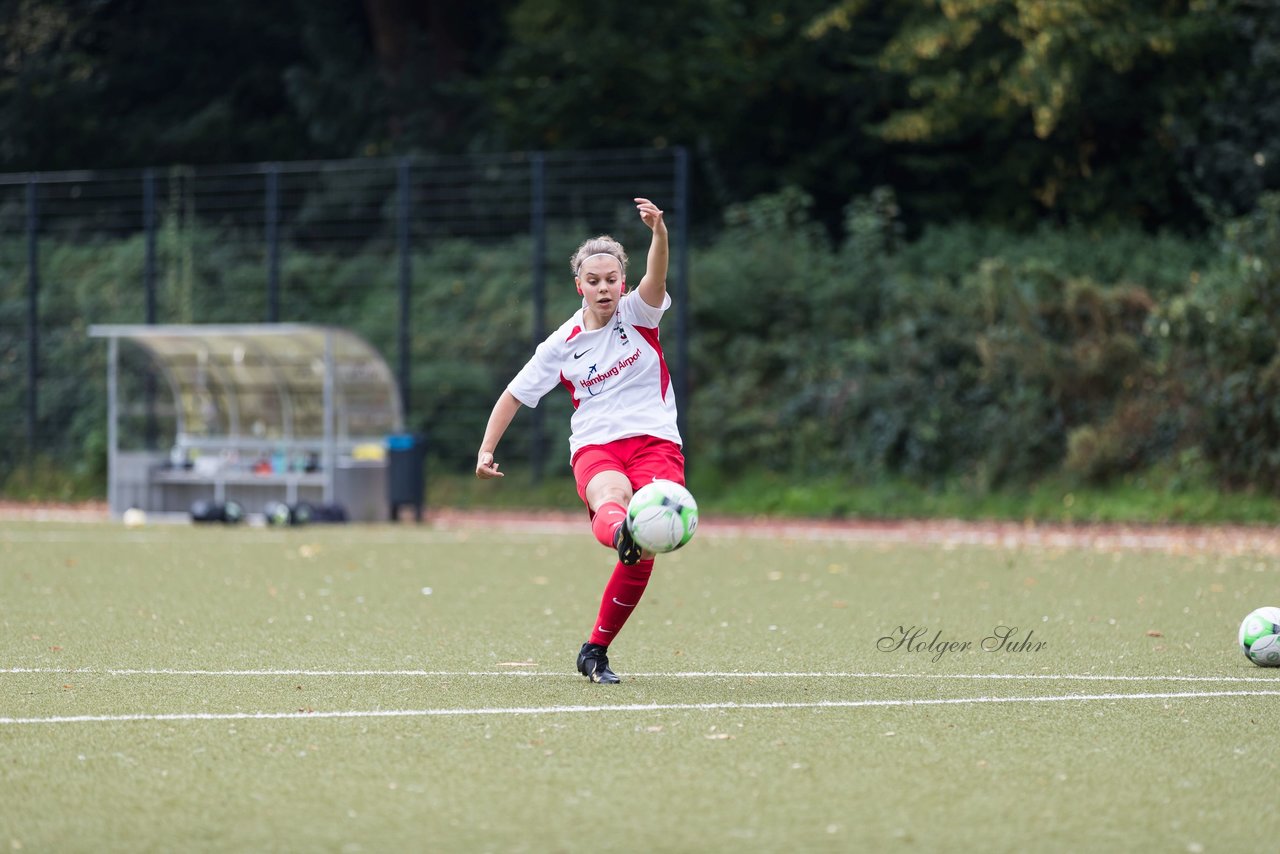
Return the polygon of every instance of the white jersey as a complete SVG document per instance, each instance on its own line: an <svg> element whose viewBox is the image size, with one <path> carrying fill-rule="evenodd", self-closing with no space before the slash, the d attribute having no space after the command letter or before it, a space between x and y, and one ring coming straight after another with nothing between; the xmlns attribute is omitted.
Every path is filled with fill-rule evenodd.
<svg viewBox="0 0 1280 854"><path fill-rule="evenodd" d="M571 420L570 457L584 446L602 444L624 438L646 435L683 444L677 428L676 404L670 376L659 341L658 325L672 301L666 294L661 309L647 305L635 290L623 295L609 324L599 330L586 330L583 309L579 310L538 346L535 353L506 389L522 404L533 407L558 384L568 388L575 409Z"/></svg>

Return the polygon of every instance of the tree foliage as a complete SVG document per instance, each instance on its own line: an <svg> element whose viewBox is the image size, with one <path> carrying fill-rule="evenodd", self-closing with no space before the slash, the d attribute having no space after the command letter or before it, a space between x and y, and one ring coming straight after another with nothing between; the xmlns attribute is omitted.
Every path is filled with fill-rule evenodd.
<svg viewBox="0 0 1280 854"><path fill-rule="evenodd" d="M233 0L217 4L156 3L143 0L64 0L17 0L0 13L0 40L6 50L0 84L0 137L5 139L0 169L40 170L227 160L238 161L293 157L304 125L285 97L280 70L301 57L290 17L269 13L272 5Z"/></svg>
<svg viewBox="0 0 1280 854"><path fill-rule="evenodd" d="M792 185L812 197L814 218L836 233L847 200L890 185L910 229L961 218L1025 227L1041 221L1199 228L1214 217L1241 215L1278 182L1280 126L1280 5L1266 0L681 0L664 4L592 4L577 0L506 0L478 5L402 0L182 3L159 0L12 0L0 9L0 170L10 171L361 156L376 154L683 145L694 153L699 211L712 212Z"/></svg>
<svg viewBox="0 0 1280 854"><path fill-rule="evenodd" d="M898 82L899 95L873 128L879 137L908 151L935 189L920 198L944 210L958 210L1004 221L1134 221L1150 224L1193 225L1199 216L1181 181L1170 125L1188 112L1221 74L1214 61L1231 48L1228 27L1215 4L1179 0L953 0L892 2L896 32L875 59L878 69ZM817 18L810 32L819 39L839 39L859 26L873 3L846 0Z"/></svg>

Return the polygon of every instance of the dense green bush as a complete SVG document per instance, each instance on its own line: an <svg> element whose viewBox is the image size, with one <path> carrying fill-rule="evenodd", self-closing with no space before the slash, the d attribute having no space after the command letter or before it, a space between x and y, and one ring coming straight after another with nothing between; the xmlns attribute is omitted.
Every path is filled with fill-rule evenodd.
<svg viewBox="0 0 1280 854"><path fill-rule="evenodd" d="M1173 368L1196 360L1170 345L1166 326L1156 322L1162 303L1181 299L1213 257L1209 246L1165 235L1067 230L1017 234L963 225L929 231L912 243L903 243L891 195L881 193L848 206L845 244L831 247L808 218L806 198L789 191L728 212L724 236L699 254L695 275L695 441L716 465L733 470L748 466L814 473L844 472L859 479L892 473L924 483L962 475L981 487L1026 482L1061 470L1094 483L1148 467L1199 441L1188 381Z"/></svg>
<svg viewBox="0 0 1280 854"><path fill-rule="evenodd" d="M1225 225L1216 244L1138 232L1065 229L1024 234L959 225L904 239L892 193L884 190L850 203L838 239L815 221L808 196L792 189L727 210L721 233L694 251L691 275L690 456L703 471L727 475L749 470L929 484L962 481L980 489L1033 484L1047 477L1102 486L1152 469L1280 494L1280 198L1268 197L1252 215ZM438 241L413 257L412 428L430 432L434 467L466 472L495 396L532 351L527 237L501 242ZM89 323L139 321L142 245L136 240L86 245L44 243L40 427L46 456L66 467L78 484L103 476L105 347L85 336ZM353 255L288 252L282 262L283 319L344 325L362 333L396 366L398 314L395 257L388 246ZM263 261L228 234L189 230L180 241L162 241L161 320L253 321L264 314ZM30 484L33 477L10 478L25 453L22 416L25 391L22 282L11 277L0 284L0 410L6 413L0 483ZM550 464L560 466L569 413L568 397L553 391L542 415ZM555 260L549 261L548 328L575 310L577 299ZM528 459L533 433L525 419L504 440L505 458ZM567 257L581 233L553 234L549 257ZM21 249L6 244L0 254L17 261Z"/></svg>
<svg viewBox="0 0 1280 854"><path fill-rule="evenodd" d="M1186 299L1172 302L1164 322L1178 340L1181 361L1177 369L1189 384L1203 452L1221 479L1233 488L1256 487L1274 494L1280 493L1280 194L1264 195L1254 212L1228 224L1224 231L1221 260L1200 277Z"/></svg>

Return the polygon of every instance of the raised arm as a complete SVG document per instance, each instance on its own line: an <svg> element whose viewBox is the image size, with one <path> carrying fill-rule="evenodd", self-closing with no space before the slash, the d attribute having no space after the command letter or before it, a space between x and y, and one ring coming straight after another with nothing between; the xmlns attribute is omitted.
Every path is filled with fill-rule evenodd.
<svg viewBox="0 0 1280 854"><path fill-rule="evenodd" d="M643 221L652 231L652 241L648 252L646 271L639 284L638 291L644 302L655 308L661 308L666 294L666 283L669 253L667 228L663 219L663 211L648 199L636 198L637 209Z"/></svg>
<svg viewBox="0 0 1280 854"><path fill-rule="evenodd" d="M508 391L504 390L498 399L491 413L477 457L476 476L481 479L503 478L504 474L498 471L499 465L494 460L494 451L521 405L519 401Z"/></svg>

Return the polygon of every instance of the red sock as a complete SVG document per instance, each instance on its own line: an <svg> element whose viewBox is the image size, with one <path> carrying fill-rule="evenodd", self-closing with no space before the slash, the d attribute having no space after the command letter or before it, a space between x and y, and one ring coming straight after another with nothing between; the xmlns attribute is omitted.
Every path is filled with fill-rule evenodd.
<svg viewBox="0 0 1280 854"><path fill-rule="evenodd" d="M598 508L592 520L592 531L597 540L607 547L614 548L613 538L618 526L625 520L627 512L624 506L616 502L606 502Z"/></svg>
<svg viewBox="0 0 1280 854"><path fill-rule="evenodd" d="M655 561L651 558L630 566L617 563L604 592L596 626L590 637L591 643L607 647L625 623L640 600L647 586Z"/></svg>

